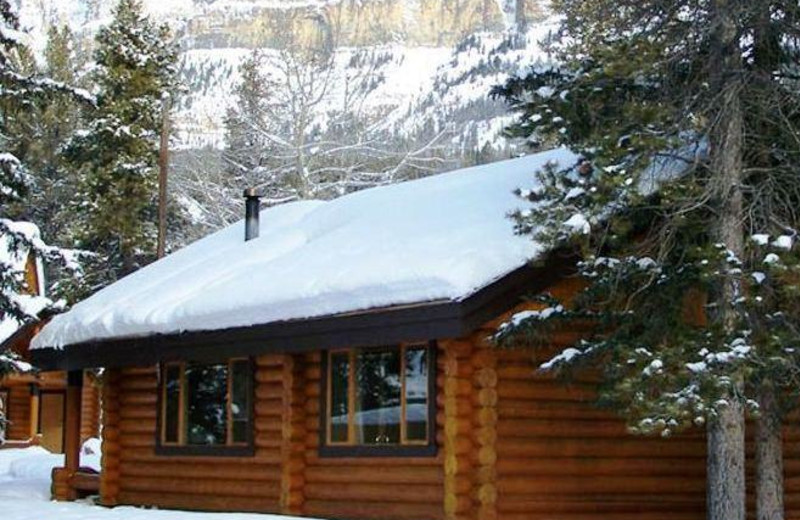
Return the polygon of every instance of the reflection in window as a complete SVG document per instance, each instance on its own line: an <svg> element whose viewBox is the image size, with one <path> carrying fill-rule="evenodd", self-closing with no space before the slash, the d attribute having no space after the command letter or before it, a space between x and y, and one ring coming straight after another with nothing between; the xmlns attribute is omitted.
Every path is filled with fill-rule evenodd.
<svg viewBox="0 0 800 520"><path fill-rule="evenodd" d="M429 350L427 346L404 346L400 347L373 349L354 349L330 353L328 367L328 444L379 446L379 445L428 444L430 403L428 396L429 390Z"/></svg>
<svg viewBox="0 0 800 520"><path fill-rule="evenodd" d="M425 441L428 437L428 369L427 350L423 348L407 348L405 354L405 383L406 403L405 407L406 441Z"/></svg>
<svg viewBox="0 0 800 520"><path fill-rule="evenodd" d="M212 445L225 444L227 429L227 365L194 365L186 368L187 407L187 444L196 445Z"/></svg>
<svg viewBox="0 0 800 520"><path fill-rule="evenodd" d="M330 379L331 383L330 398L330 411L331 415L330 428L330 438L332 442L347 442L348 436L349 407L348 390L349 368L349 357L347 353L336 353L331 355L330 362Z"/></svg>
<svg viewBox="0 0 800 520"><path fill-rule="evenodd" d="M362 351L357 355L356 370L356 411L354 419L357 444L397 444L400 440L401 387L400 376L400 353L398 349L384 351Z"/></svg>
<svg viewBox="0 0 800 520"><path fill-rule="evenodd" d="M250 436L252 381L252 370L249 360L233 360L227 363L202 364L196 363L170 363L165 365L162 372L161 443L167 445L219 446L248 444Z"/></svg>

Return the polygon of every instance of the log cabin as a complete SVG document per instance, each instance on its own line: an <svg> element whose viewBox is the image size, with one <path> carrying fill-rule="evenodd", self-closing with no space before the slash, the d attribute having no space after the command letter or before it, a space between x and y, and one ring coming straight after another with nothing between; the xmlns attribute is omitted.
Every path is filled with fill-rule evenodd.
<svg viewBox="0 0 800 520"><path fill-rule="evenodd" d="M551 161L570 168L578 158L563 149L354 193L329 202L296 202L260 211L257 195L246 191L246 219L126 277L52 320L33 341L35 360L45 366L75 374L89 367L102 367L103 449L100 501L107 506L136 505L198 510L266 512L329 518L418 520L627 519L699 520L705 517L705 436L701 430L670 439L632 436L618 417L594 406L596 383L589 374L566 385L536 370L547 350L497 349L489 338L512 313L534 307L523 295L546 291L566 300L579 289L572 256L544 250L528 238L515 235L508 213L525 205L512 191L533 185L535 172ZM800 518L800 461L796 429L786 432L786 518ZM68 479L76 467L77 426L74 420L56 499L73 498ZM580 326L552 333L551 347L556 350L581 338ZM81 407L81 377L69 378L68 413Z"/></svg>
<svg viewBox="0 0 800 520"><path fill-rule="evenodd" d="M23 324L12 318L0 315L0 353L13 352L21 362L18 370L0 378L0 409L4 412L6 423L4 429L3 446L14 447L37 444L54 453L64 453L64 430L67 375L65 371L39 371L31 365L29 347L32 339L42 326L39 322ZM12 251L4 238L0 236L0 260L11 268L24 274L24 286L28 294L42 296L46 293L43 263L30 252ZM84 378L80 424L80 437L82 441L99 436L99 390L96 379L87 371ZM31 235L38 236L39 230L32 224L24 224Z"/></svg>

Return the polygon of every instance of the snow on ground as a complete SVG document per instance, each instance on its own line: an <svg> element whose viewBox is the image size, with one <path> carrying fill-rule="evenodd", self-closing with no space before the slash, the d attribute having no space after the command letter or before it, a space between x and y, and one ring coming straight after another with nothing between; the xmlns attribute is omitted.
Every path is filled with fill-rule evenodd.
<svg viewBox="0 0 800 520"><path fill-rule="evenodd" d="M327 202L295 202L262 211L260 238L245 242L242 222L232 225L130 275L74 306L72 310L56 317L34 338L32 348L57 347L86 341L227 328L350 312L394 305L440 301L459 301L541 254L541 248L528 237L516 236L508 214L524 204L512 191L535 184L535 173L550 161L569 168L578 157L563 148L516 159L489 164L407 182L361 191Z"/></svg>
<svg viewBox="0 0 800 520"><path fill-rule="evenodd" d="M168 511L128 507L106 508L94 505L87 501L68 503L50 501L50 474L53 467L63 465L63 455L52 454L40 446L21 449L0 449L0 508L3 520L42 520L46 519L61 520L293 520L294 517L255 514L199 513L180 511ZM84 452L90 450L97 451L93 454L82 453L81 462L83 466L99 467L99 440L93 439L84 444Z"/></svg>
<svg viewBox="0 0 800 520"><path fill-rule="evenodd" d="M0 449L0 510L5 511L4 505L7 498L11 498L49 500L50 492L51 471L55 467L61 467L64 463L64 456L60 454L54 454L41 447L33 446L25 449ZM99 439L89 439L83 446L81 456L81 466L99 470L100 466L100 456Z"/></svg>

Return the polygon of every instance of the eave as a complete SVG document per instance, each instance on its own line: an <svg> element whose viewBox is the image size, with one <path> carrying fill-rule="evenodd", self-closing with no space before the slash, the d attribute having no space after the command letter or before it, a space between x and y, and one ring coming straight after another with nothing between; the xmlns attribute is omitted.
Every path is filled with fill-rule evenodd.
<svg viewBox="0 0 800 520"><path fill-rule="evenodd" d="M518 305L524 295L542 291L558 280L575 272L575 255L553 251L542 264L521 267L459 301L448 300L372 309L366 311L224 329L87 342L69 345L62 349L50 348L31 350L32 363L42 370L73 370L95 367L149 366L164 360L178 359L199 361L280 352L299 352L327 348L369 346L438 339L463 337L478 329L481 325Z"/></svg>

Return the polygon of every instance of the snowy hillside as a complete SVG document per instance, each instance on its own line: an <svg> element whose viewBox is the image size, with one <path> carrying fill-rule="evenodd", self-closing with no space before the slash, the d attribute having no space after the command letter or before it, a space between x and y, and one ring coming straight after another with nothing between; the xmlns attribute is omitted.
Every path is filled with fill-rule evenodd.
<svg viewBox="0 0 800 520"><path fill-rule="evenodd" d="M288 12L302 12L313 30L337 31L336 67L343 76L353 67L353 56L367 49L380 62L360 60L354 67L363 67L374 75L374 91L368 96L367 105L385 115L386 128L404 134L448 127L452 132L452 146L467 155L501 145L500 130L508 121L503 106L488 99L488 90L495 84L526 65L545 59L537 43L551 29L538 2L526 2L530 29L524 35L514 31L516 1L450 0L376 0L355 2L347 0L143 0L148 13L171 26L181 45L180 71L188 90L175 109L177 148L194 149L209 146L219 148L224 144L224 117L231 100L231 92L239 80L239 66L253 48L273 48L275 37L272 20ZM31 35L30 45L40 53L44 46L46 27L67 23L88 50L95 31L109 20L114 2L103 0L18 0L21 22ZM334 93L327 102L334 108L341 101Z"/></svg>

